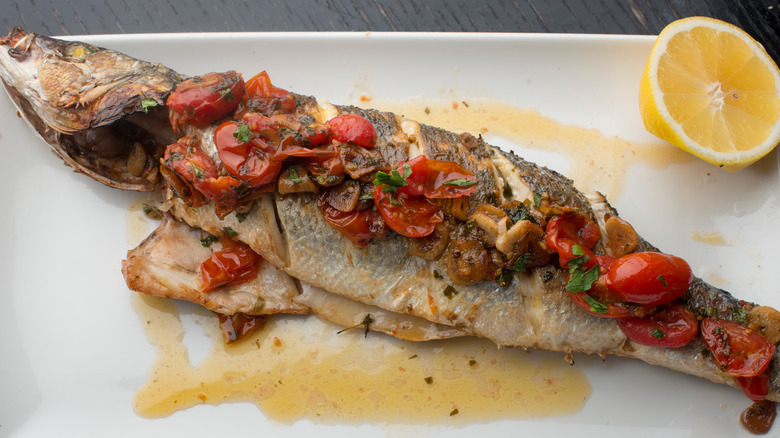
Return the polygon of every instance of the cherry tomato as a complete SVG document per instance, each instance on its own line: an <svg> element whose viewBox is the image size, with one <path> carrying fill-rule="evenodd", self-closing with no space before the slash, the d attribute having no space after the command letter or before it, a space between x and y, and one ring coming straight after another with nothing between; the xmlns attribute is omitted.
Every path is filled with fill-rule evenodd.
<svg viewBox="0 0 780 438"><path fill-rule="evenodd" d="M442 160L428 159L428 176L425 189L425 196L429 198L455 198L472 194L477 189L476 178L474 174L455 162Z"/></svg>
<svg viewBox="0 0 780 438"><path fill-rule="evenodd" d="M706 317L701 322L701 330L702 336L719 365L729 374L736 377L755 377L762 373L769 365L776 347L760 334L746 328L737 322Z"/></svg>
<svg viewBox="0 0 780 438"><path fill-rule="evenodd" d="M623 300L648 306L655 306L668 303L678 298L688 290L693 277L690 266L682 259L671 255L652 252L640 252L626 255L615 261L611 266L607 275L607 286L621 296Z"/></svg>
<svg viewBox="0 0 780 438"><path fill-rule="evenodd" d="M578 256L574 254L574 245L581 247L583 254L589 259L582 265L584 269L589 269L596 264L597 258L591 249L598 240L599 236L598 226L593 222L581 216L570 214L564 214L553 218L548 223L546 227L545 242L549 249L555 251L559 254L559 262L562 267L567 267L570 260Z"/></svg>
<svg viewBox="0 0 780 438"><path fill-rule="evenodd" d="M415 196L423 195L425 186L428 176L428 159L423 155L419 155L411 160L399 163L396 169L400 175L404 175L404 165L408 163L412 174L405 178L407 185L397 189L397 193L404 193L408 195Z"/></svg>
<svg viewBox="0 0 780 438"><path fill-rule="evenodd" d="M306 160L306 167L309 172L316 176L336 176L345 174L345 170L338 151L336 144L332 143L326 147L319 147L311 149L313 155Z"/></svg>
<svg viewBox="0 0 780 438"><path fill-rule="evenodd" d="M335 117L326 122L332 130L334 139L342 143L351 142L363 147L372 148L375 146L377 136L375 128L369 120L362 116L355 114L343 114Z"/></svg>
<svg viewBox="0 0 780 438"><path fill-rule="evenodd" d="M296 99L288 91L273 85L267 72L263 71L250 79L246 84L246 93L248 98L258 100L267 100L270 107L277 107L286 113L294 112L297 104Z"/></svg>
<svg viewBox="0 0 780 438"><path fill-rule="evenodd" d="M680 304L671 304L645 318L632 317L616 321L624 334L633 341L639 344L655 347L670 348L677 348L685 345L698 334L698 321L694 313Z"/></svg>
<svg viewBox="0 0 780 438"><path fill-rule="evenodd" d="M215 177L217 174L213 163L210 157L196 147L193 147L181 141L168 146L164 155L163 160L164 165L173 170L183 178L190 182Z"/></svg>
<svg viewBox="0 0 780 438"><path fill-rule="evenodd" d="M321 195L318 202L323 216L329 224L345 237L357 245L363 247L367 246L372 238L380 238L385 236L386 232L386 226L381 216L377 211L370 209L347 212L343 212L333 207L326 201L327 195Z"/></svg>
<svg viewBox="0 0 780 438"><path fill-rule="evenodd" d="M214 252L210 258L202 263L200 267L200 274L202 282L202 292L208 292L223 286L242 283L250 280L256 277L259 270L258 263L260 259L259 255L252 250L249 246L239 243L235 243L219 251Z"/></svg>
<svg viewBox="0 0 780 438"><path fill-rule="evenodd" d="M248 181L250 187L256 187L273 182L281 170L281 162L272 159L273 151L269 145L259 138L254 138L245 142L240 140L235 134L241 125L232 121L228 121L221 124L215 131L215 142L219 157L225 167L230 174L243 181Z"/></svg>
<svg viewBox="0 0 780 438"><path fill-rule="evenodd" d="M244 82L240 74L233 71L223 73L209 73L201 76L188 79L178 85L168 98L165 104L171 109L171 121L175 128L180 124L188 124L196 126L204 126L228 115L234 110L244 96Z"/></svg>
<svg viewBox="0 0 780 438"><path fill-rule="evenodd" d="M570 292L569 296L574 304L579 308L595 316L603 318L627 318L633 316L631 312L619 303L613 303L600 299L592 294L585 292L574 293ZM595 301L598 305L594 306L589 300Z"/></svg>
<svg viewBox="0 0 780 438"><path fill-rule="evenodd" d="M404 193L396 194L382 192L382 186L376 186L374 190L374 203L381 216L390 228L403 236L415 238L422 237L432 234L436 224L443 222L443 214L437 205L422 196L410 196Z"/></svg>
<svg viewBox="0 0 780 438"><path fill-rule="evenodd" d="M767 395L770 376L769 375L769 371L768 369L753 377L736 377L744 394L750 399L755 402L764 400Z"/></svg>

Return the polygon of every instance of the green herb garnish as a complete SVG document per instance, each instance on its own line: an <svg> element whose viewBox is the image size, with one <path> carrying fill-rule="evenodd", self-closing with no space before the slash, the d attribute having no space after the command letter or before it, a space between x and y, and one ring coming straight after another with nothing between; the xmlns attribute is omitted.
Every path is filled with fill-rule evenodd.
<svg viewBox="0 0 780 438"><path fill-rule="evenodd" d="M219 240L219 237L214 235L209 234L205 235L207 236L201 237L200 241L202 246L205 247L209 247L215 242Z"/></svg>
<svg viewBox="0 0 780 438"><path fill-rule="evenodd" d="M242 124L234 131L233 135L240 143L245 143L249 142L252 138L252 132L247 124Z"/></svg>
<svg viewBox="0 0 780 438"><path fill-rule="evenodd" d="M512 277L512 275L511 271L507 270L503 270L499 275L497 279L497 284L498 282L499 286L504 287L508 286L511 281Z"/></svg>
<svg viewBox="0 0 780 438"><path fill-rule="evenodd" d="M663 287L666 287L667 285L667 283L663 275L659 275L657 278L657 280L658 280L662 283Z"/></svg>
<svg viewBox="0 0 780 438"><path fill-rule="evenodd" d="M585 302L586 302L591 306L590 310L598 313L603 314L607 312L607 306L597 301L588 295L585 295L583 298Z"/></svg>
<svg viewBox="0 0 780 438"><path fill-rule="evenodd" d="M220 96L226 101L230 102L234 99L234 95L231 88L220 89L219 92Z"/></svg>
<svg viewBox="0 0 780 438"><path fill-rule="evenodd" d="M141 100L141 105L144 112L148 112L148 109L151 108L158 106L158 104L156 100L151 98L145 98Z"/></svg>
<svg viewBox="0 0 780 438"><path fill-rule="evenodd" d="M533 201L535 207L538 208L541 206L541 197L539 193L535 192L534 193Z"/></svg>
<svg viewBox="0 0 780 438"><path fill-rule="evenodd" d="M398 169L393 169L390 174L381 171L377 172L373 185L382 186L382 193L396 192L398 188L403 187L408 185L406 179L411 175L412 171L411 166L407 163L403 163L402 170L403 174L399 174Z"/></svg>
<svg viewBox="0 0 780 438"><path fill-rule="evenodd" d="M456 179L455 180L449 181L442 183L442 185L452 186L465 187L469 187L477 184L477 180Z"/></svg>
<svg viewBox="0 0 780 438"><path fill-rule="evenodd" d="M428 384L432 384L433 382L433 378L434 377L428 376L424 378L424 381Z"/></svg>
<svg viewBox="0 0 780 438"><path fill-rule="evenodd" d="M288 167L288 176L290 180L297 184L303 182L303 179L300 178L298 174L296 169L294 167L290 167L289 169Z"/></svg>
<svg viewBox="0 0 780 438"><path fill-rule="evenodd" d="M203 170L194 164L193 163L189 163L192 170L195 175L195 177L199 178L203 178L204 174Z"/></svg>
<svg viewBox="0 0 780 438"><path fill-rule="evenodd" d="M458 291L451 285L447 285L443 291L443 293L448 299L452 299L454 296L458 294Z"/></svg>
<svg viewBox="0 0 780 438"><path fill-rule="evenodd" d="M515 271L522 272L527 271L527 266L530 261L530 253L524 253L514 262L511 269Z"/></svg>
<svg viewBox="0 0 780 438"><path fill-rule="evenodd" d="M584 292L591 289L592 284L598 279L599 273L598 265L595 265L587 271L580 267L573 271L570 276L569 280L564 288L570 292L577 293Z"/></svg>
<svg viewBox="0 0 780 438"><path fill-rule="evenodd" d="M232 238L236 237L239 234L230 227L224 227L223 230L225 233L226 234Z"/></svg>
<svg viewBox="0 0 780 438"><path fill-rule="evenodd" d="M236 213L236 217L239 223L241 223L245 220L249 213L250 212L246 212L242 213Z"/></svg>
<svg viewBox="0 0 780 438"><path fill-rule="evenodd" d="M665 333L661 330L657 328L653 328L655 329L652 329L651 334L654 338L661 339L665 337Z"/></svg>
<svg viewBox="0 0 780 438"><path fill-rule="evenodd" d="M433 277L437 279L442 279L444 278L442 274L437 271L439 270L434 270L433 273Z"/></svg>

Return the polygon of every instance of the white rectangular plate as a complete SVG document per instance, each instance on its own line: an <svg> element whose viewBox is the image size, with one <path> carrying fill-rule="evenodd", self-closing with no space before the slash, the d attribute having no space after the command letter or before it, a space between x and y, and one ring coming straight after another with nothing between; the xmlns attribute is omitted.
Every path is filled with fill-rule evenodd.
<svg viewBox="0 0 780 438"><path fill-rule="evenodd" d="M400 433L390 425L324 426L301 421L289 427L270 422L250 403L196 407L159 420L142 419L133 412L132 396L145 380L155 353L146 340L120 272L120 263L130 246L127 239L127 208L138 195L110 189L68 170L24 124L6 96L0 97L0 168L5 188L0 191L0 224L4 232L0 273L0 436L241 436L247 433L266 436L362 436ZM248 77L266 68L277 86L337 103L356 103L367 89L375 99L501 99L522 108L537 108L543 116L647 145L665 147L644 131L637 107L638 81L654 39L650 37L506 34L283 34L195 34L74 37L146 60L161 62L186 75L234 69ZM745 299L780 307L778 267L780 241L777 156L775 152L752 167L732 175L693 159L659 168L639 165L630 168L620 197L611 201L638 232L665 251L687 258L695 273ZM565 433L581 437L676 436L749 436L737 423L738 413L750 404L740 391L629 360L576 357L593 386L593 394L580 412L570 417L505 421L454 428L434 428L425 432L441 436L557 436ZM691 239L691 232L721 232L728 245L713 246ZM555 168L559 161L541 162Z"/></svg>

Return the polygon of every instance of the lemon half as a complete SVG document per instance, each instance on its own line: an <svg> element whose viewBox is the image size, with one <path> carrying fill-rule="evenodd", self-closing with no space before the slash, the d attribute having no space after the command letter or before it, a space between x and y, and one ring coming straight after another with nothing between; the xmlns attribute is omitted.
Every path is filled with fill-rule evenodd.
<svg viewBox="0 0 780 438"><path fill-rule="evenodd" d="M706 161L730 171L736 171L756 161L771 151L780 141L780 72L777 66L759 43L738 27L722 21L706 17L691 17L672 22L659 35L654 45L641 79L639 99L641 114L647 131Z"/></svg>

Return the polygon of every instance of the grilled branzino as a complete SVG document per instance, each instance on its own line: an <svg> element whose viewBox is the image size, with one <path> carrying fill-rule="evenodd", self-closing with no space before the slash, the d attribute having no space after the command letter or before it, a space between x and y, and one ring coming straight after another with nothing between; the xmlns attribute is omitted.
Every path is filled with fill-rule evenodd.
<svg viewBox="0 0 780 438"><path fill-rule="evenodd" d="M739 377L761 375L768 378L767 398L780 401L780 381L774 344L778 341L778 312L743 301L690 275L673 303L631 300L610 285L612 268L633 255L660 252L636 234L599 193L580 193L566 177L495 148L469 134L457 134L420 124L391 113L327 104L273 86L264 72L246 82L235 72L211 73L186 79L164 67L129 63L132 81L121 76L105 82L103 69L90 69L88 59L109 55L124 61L123 55L86 45L60 42L15 30L0 42L9 48L0 54L2 77L10 94L31 124L66 162L99 181L121 189L150 190L161 173L165 220L158 231L128 255L123 268L129 286L142 292L191 300L225 314L298 313L309 309L346 326L364 314L363 325L407 339L423 340L466 335L488 338L500 346L626 356L739 388ZM625 320L671 320L682 311L701 323L686 343L675 348L652 346L626 334ZM261 256L262 263L250 263L254 277L222 283L213 279L230 269L210 273L203 264L233 247ZM127 175L139 146L122 136L89 137L96 128L117 129L128 122L144 132L142 184ZM103 105L92 106L101 95L120 101L106 117ZM40 73L55 68L74 73L52 82ZM675 276L663 270L655 279L662 291ZM204 233L220 240L214 248L197 247ZM74 147L73 136L92 138L96 147ZM652 328L655 339L672 338L672 329ZM161 111L166 110L171 124L156 131ZM275 278L279 293L262 289L266 278ZM87 119L87 123L63 126L60 119ZM349 308L350 316L331 311ZM387 325L369 323L387 317Z"/></svg>

